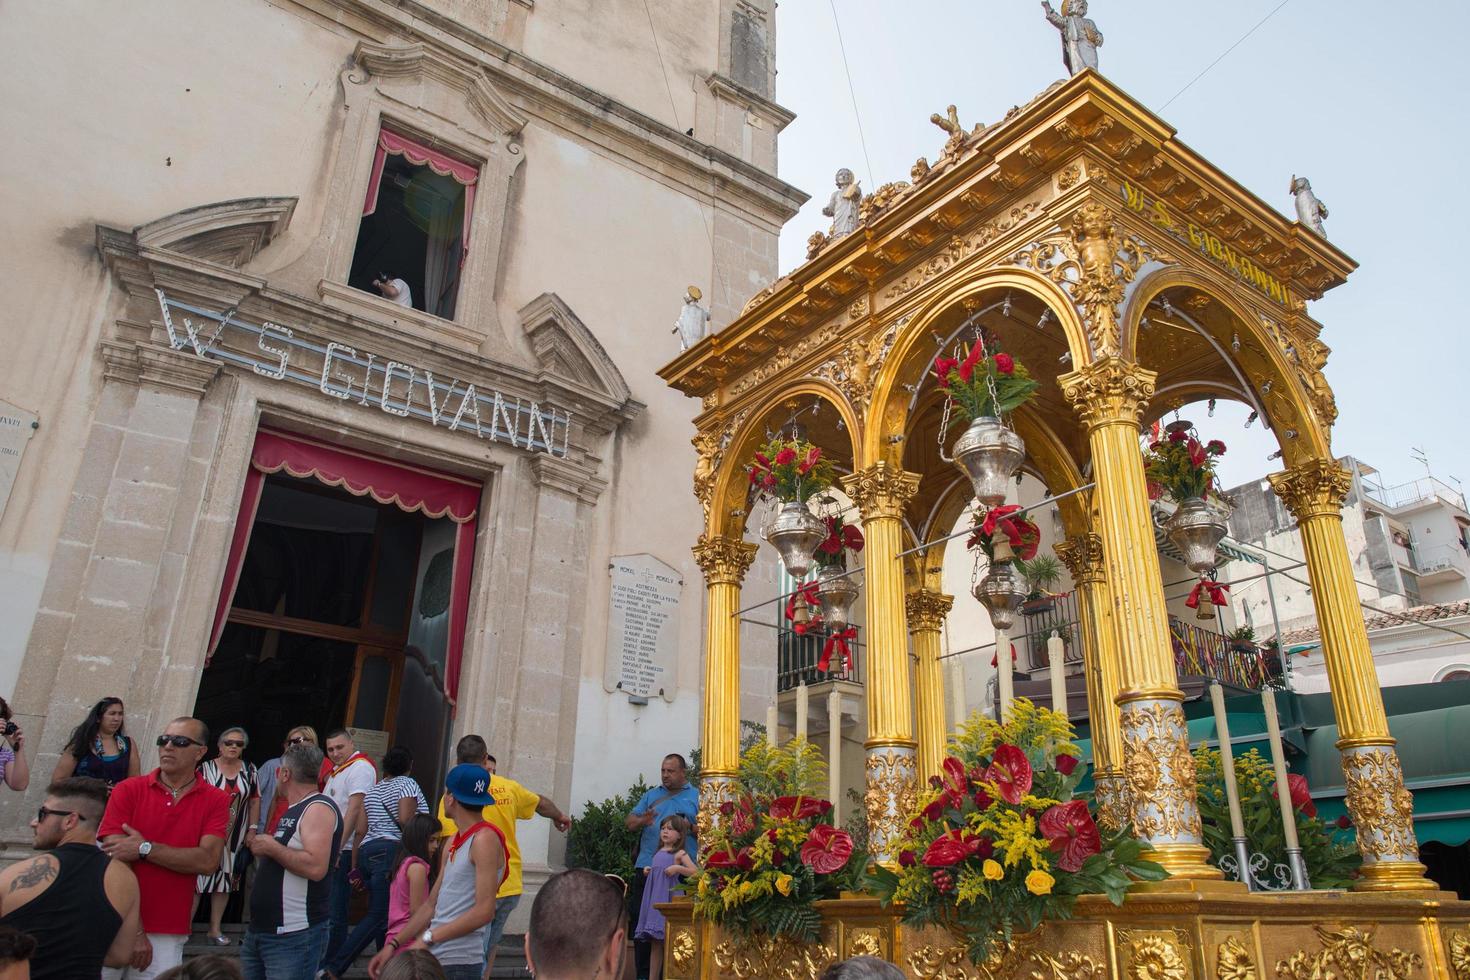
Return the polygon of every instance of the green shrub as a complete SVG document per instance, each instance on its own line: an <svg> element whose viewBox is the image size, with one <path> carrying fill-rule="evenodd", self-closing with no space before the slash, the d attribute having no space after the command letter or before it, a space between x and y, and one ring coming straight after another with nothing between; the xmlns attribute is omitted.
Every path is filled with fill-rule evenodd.
<svg viewBox="0 0 1470 980"><path fill-rule="evenodd" d="M583 868L603 874L616 874L629 884L629 900L636 893L633 863L639 832L627 829L624 820L649 787L640 775L637 783L624 794L595 803L589 801L581 815L576 818L567 835L566 863L569 868ZM636 917L637 909L630 907L630 913Z"/></svg>

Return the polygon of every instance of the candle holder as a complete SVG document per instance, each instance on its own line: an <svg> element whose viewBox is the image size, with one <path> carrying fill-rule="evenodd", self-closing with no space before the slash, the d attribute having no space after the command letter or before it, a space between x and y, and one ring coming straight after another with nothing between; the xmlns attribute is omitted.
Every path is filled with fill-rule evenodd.
<svg viewBox="0 0 1470 980"><path fill-rule="evenodd" d="M1235 836L1232 840L1235 854L1222 856L1216 863L1226 875L1244 883L1250 891L1280 892L1293 890L1294 883L1292 871L1287 865L1279 863L1272 864L1268 856L1260 852L1251 852L1246 838Z"/></svg>

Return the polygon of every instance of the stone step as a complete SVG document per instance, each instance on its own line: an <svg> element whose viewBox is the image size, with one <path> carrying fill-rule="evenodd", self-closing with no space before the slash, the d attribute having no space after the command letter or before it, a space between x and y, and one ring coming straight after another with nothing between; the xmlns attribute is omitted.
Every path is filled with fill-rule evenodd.
<svg viewBox="0 0 1470 980"><path fill-rule="evenodd" d="M495 967L491 975L494 980L527 980L533 976L526 967L524 952L524 937L520 935L506 935L498 947ZM185 946L184 955L186 960L213 953L237 958L245 929L244 925L226 925L222 933L232 941L229 946L222 947L209 942L205 932L195 931ZM363 980L368 977L367 967L373 953L365 952L343 976L341 980Z"/></svg>

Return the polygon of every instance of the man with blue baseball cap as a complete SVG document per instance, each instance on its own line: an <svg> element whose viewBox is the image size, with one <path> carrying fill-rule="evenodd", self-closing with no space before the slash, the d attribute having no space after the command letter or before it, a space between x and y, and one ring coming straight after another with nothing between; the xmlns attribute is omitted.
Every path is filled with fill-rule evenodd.
<svg viewBox="0 0 1470 980"><path fill-rule="evenodd" d="M446 816L455 823L457 834L440 849L440 871L427 899L374 957L369 966L369 974L374 980L402 947L427 948L439 962L447 980L479 980L483 959L483 933L494 914L496 895L507 873L506 844L500 829L482 819L481 809L495 802L489 788L490 775L481 765L459 764L449 771L443 803Z"/></svg>

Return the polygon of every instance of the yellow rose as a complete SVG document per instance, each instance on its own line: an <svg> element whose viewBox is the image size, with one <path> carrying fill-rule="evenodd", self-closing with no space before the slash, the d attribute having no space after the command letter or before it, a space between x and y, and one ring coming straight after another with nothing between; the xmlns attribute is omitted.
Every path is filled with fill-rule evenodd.
<svg viewBox="0 0 1470 980"><path fill-rule="evenodd" d="M1039 896L1050 894L1055 881L1053 877L1045 871L1034 870L1027 874L1025 881L1026 888L1031 894Z"/></svg>
<svg viewBox="0 0 1470 980"><path fill-rule="evenodd" d="M781 895L786 896L790 895L793 882L792 875L782 873L777 876L775 882L775 888Z"/></svg>
<svg viewBox="0 0 1470 980"><path fill-rule="evenodd" d="M1004 870L1000 863L992 859L988 859L983 862L982 871L983 875L987 880L998 881L1002 879L1004 875Z"/></svg>

